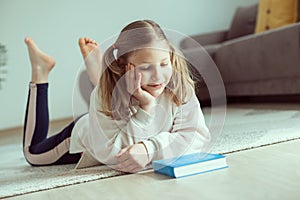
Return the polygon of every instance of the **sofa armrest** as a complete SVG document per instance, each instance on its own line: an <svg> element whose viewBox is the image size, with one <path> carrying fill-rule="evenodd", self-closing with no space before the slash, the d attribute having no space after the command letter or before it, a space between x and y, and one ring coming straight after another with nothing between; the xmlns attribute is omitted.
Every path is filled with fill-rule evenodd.
<svg viewBox="0 0 300 200"><path fill-rule="evenodd" d="M199 46L199 44L203 46L208 45L216 44L221 43L225 41L227 36L228 30L223 30L219 31L208 33L193 35L189 37L184 38L180 43L180 48L183 49L187 49L197 47Z"/></svg>
<svg viewBox="0 0 300 200"><path fill-rule="evenodd" d="M300 77L300 23L295 23L295 24L272 30L239 38L225 42L221 46L215 54L214 60L220 72L225 83L235 82L254 81L276 79L294 77Z"/></svg>

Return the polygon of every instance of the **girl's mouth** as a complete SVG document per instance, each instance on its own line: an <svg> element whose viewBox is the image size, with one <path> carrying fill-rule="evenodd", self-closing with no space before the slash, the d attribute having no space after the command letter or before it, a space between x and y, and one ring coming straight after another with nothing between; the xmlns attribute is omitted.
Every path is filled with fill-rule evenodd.
<svg viewBox="0 0 300 200"><path fill-rule="evenodd" d="M161 84L148 84L148 86L153 88L158 89L162 87L163 87L163 83L159 83Z"/></svg>

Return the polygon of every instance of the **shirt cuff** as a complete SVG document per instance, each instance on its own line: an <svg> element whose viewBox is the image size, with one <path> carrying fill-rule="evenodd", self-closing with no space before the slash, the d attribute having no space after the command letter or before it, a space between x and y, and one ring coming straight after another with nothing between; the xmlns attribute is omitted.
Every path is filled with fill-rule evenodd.
<svg viewBox="0 0 300 200"><path fill-rule="evenodd" d="M155 146L153 142L149 140L144 140L146 141L141 141L146 147L150 162L153 162L151 161L155 160L156 156L156 150Z"/></svg>

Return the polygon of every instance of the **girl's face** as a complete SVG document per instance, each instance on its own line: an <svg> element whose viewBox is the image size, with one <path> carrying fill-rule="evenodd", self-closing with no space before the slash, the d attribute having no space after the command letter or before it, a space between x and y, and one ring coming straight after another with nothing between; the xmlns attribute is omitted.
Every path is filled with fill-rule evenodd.
<svg viewBox="0 0 300 200"><path fill-rule="evenodd" d="M163 93L164 89L169 82L172 74L172 67L169 52L164 50L155 49L147 48L148 49L143 49L135 51L128 59L128 62L133 64L135 66L136 74L140 73L142 74L141 87L148 92L153 96L157 97Z"/></svg>

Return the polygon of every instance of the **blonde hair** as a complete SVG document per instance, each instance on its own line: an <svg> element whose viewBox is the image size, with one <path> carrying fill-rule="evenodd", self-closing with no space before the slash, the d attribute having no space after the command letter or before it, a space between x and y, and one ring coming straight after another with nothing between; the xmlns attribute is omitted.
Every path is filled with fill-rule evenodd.
<svg viewBox="0 0 300 200"><path fill-rule="evenodd" d="M163 42L168 45L169 49L171 64L173 68L171 78L164 91L170 98L170 100L178 106L184 103L194 92L194 83L190 76L186 61L181 53L169 42L160 26L151 20L139 20L131 23L124 28L113 45L107 49L103 56L103 73L99 81L98 97L101 101L102 107L97 109L114 119L129 119L131 108L130 94L126 89L126 82L124 78L122 78L126 72L125 67L129 56L136 50L146 48L157 42ZM116 58L113 52L116 50Z"/></svg>

